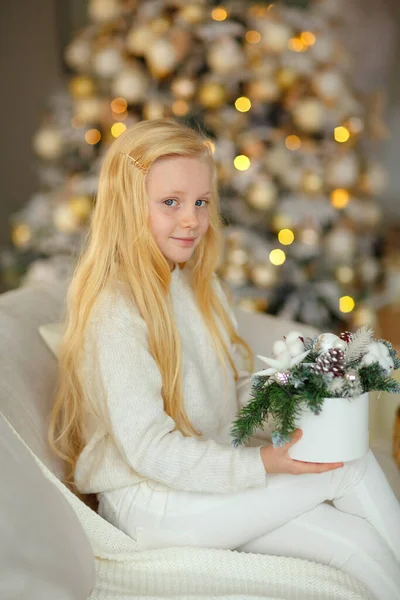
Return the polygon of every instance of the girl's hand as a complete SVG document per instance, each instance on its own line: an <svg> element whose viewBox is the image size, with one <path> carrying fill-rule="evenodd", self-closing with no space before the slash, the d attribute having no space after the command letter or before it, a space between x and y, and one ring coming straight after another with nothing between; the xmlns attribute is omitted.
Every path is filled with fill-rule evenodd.
<svg viewBox="0 0 400 600"><path fill-rule="evenodd" d="M282 446L276 448L271 445L261 447L261 457L266 473L283 473L296 475L310 473L320 473L338 468L343 466L343 462L333 463L313 463L300 461L290 458L288 451L302 436L302 430L297 429L290 442Z"/></svg>

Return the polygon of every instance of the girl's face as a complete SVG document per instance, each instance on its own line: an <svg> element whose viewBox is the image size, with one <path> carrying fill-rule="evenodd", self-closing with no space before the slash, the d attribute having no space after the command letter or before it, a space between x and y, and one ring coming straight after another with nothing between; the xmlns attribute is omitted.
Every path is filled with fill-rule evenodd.
<svg viewBox="0 0 400 600"><path fill-rule="evenodd" d="M149 208L150 228L156 243L172 270L176 263L183 263L190 259L196 247L208 230L209 224L208 204L211 200L211 171L205 162L199 158L179 157L166 157L158 159L152 164L146 179L146 186L149 202Z"/></svg>

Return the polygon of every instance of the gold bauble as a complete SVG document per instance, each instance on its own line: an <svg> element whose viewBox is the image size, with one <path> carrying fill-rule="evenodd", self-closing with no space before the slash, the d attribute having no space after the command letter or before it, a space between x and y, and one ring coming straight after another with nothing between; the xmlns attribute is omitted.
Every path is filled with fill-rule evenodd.
<svg viewBox="0 0 400 600"><path fill-rule="evenodd" d="M143 118L146 120L151 120L163 118L168 116L168 111L166 106L160 102L155 100L144 103L142 111L143 113Z"/></svg>
<svg viewBox="0 0 400 600"><path fill-rule="evenodd" d="M193 3L191 4L187 4L180 9L176 17L177 21L181 20L187 22L191 24L196 24L202 22L205 18L207 14L205 6L204 6L199 3Z"/></svg>
<svg viewBox="0 0 400 600"><path fill-rule="evenodd" d="M137 56L143 56L146 52L149 47L153 42L155 38L155 33L149 25L142 25L138 26L134 26L128 33L126 37L126 44L127 50Z"/></svg>
<svg viewBox="0 0 400 600"><path fill-rule="evenodd" d="M247 269L245 265L227 263L222 266L221 271L221 275L224 280L233 286L242 286L246 284L248 280L248 273Z"/></svg>
<svg viewBox="0 0 400 600"><path fill-rule="evenodd" d="M92 210L93 206L91 198L89 196L81 195L79 196L75 196L69 199L69 205L72 212L78 219L82 222L86 221L90 214Z"/></svg>
<svg viewBox="0 0 400 600"><path fill-rule="evenodd" d="M258 210L269 210L275 203L277 195L277 189L272 179L266 176L258 178L250 187L246 196L248 203L254 208Z"/></svg>
<svg viewBox="0 0 400 600"><path fill-rule="evenodd" d="M20 223L15 225L12 229L11 234L11 238L14 245L19 248L24 248L28 247L32 238L32 232L29 226L25 223Z"/></svg>
<svg viewBox="0 0 400 600"><path fill-rule="evenodd" d="M323 178L319 174L311 172L307 172L304 176L302 184L303 189L306 193L311 194L319 193L323 190L324 184Z"/></svg>
<svg viewBox="0 0 400 600"><path fill-rule="evenodd" d="M343 285L345 285L349 284L353 282L355 277L355 273L353 268L347 265L342 265L344 266L339 266L335 271L335 277L337 281Z"/></svg>
<svg viewBox="0 0 400 600"><path fill-rule="evenodd" d="M278 84L273 77L264 76L264 78L257 80L252 81L248 83L245 87L246 91L246 95L253 101L258 102L271 102L277 100L279 97L281 92Z"/></svg>
<svg viewBox="0 0 400 600"><path fill-rule="evenodd" d="M196 85L195 80L189 77L178 77L172 82L171 86L171 90L174 96L187 100L192 99L196 91Z"/></svg>
<svg viewBox="0 0 400 600"><path fill-rule="evenodd" d="M289 67L280 68L276 74L276 79L278 84L281 88L285 89L289 88L294 85L298 78L298 75L295 70Z"/></svg>
<svg viewBox="0 0 400 600"><path fill-rule="evenodd" d="M104 101L97 97L90 97L86 98L82 98L74 102L75 113L75 117L83 124L93 123L100 122L105 106Z"/></svg>
<svg viewBox="0 0 400 600"><path fill-rule="evenodd" d="M117 19L122 13L122 7L119 0L89 0L88 7L88 14L91 21L102 24L107 22L113 20Z"/></svg>
<svg viewBox="0 0 400 600"><path fill-rule="evenodd" d="M152 19L151 21L151 25L150 25L153 32L157 35L162 35L165 33L170 29L171 25L168 19L167 19L163 17L159 17L161 18Z"/></svg>
<svg viewBox="0 0 400 600"><path fill-rule="evenodd" d="M262 298L256 298L248 297L240 299L237 303L237 306L241 309L247 312L255 313L260 312L265 312L268 307L268 303L266 299Z"/></svg>
<svg viewBox="0 0 400 600"><path fill-rule="evenodd" d="M216 108L224 104L226 99L226 94L225 87L221 83L215 82L206 82L201 85L198 94L198 98L200 103L206 108Z"/></svg>
<svg viewBox="0 0 400 600"><path fill-rule="evenodd" d="M256 286L268 289L276 285L278 278L278 270L269 261L264 263L259 263L252 266L250 273L250 277L252 281Z"/></svg>
<svg viewBox="0 0 400 600"><path fill-rule="evenodd" d="M68 85L70 93L72 97L77 99L89 97L95 94L96 89L96 85L93 79L87 76L83 75L79 75L74 77L70 80Z"/></svg>
<svg viewBox="0 0 400 600"><path fill-rule="evenodd" d="M272 225L274 232L278 232L283 229L293 229L294 224L293 219L287 214L282 214L279 213L275 214L272 220Z"/></svg>

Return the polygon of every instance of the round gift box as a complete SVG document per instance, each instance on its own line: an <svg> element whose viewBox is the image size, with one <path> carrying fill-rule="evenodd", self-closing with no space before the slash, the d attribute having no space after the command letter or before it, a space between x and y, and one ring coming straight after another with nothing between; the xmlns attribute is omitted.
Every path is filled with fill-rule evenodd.
<svg viewBox="0 0 400 600"><path fill-rule="evenodd" d="M302 409L296 421L296 426L303 430L303 436L289 451L289 455L294 459L307 462L317 462L321 463L350 461L362 457L368 452L369 444L369 396L367 392L359 396L350 398L325 398L321 411L317 416L307 408Z"/></svg>

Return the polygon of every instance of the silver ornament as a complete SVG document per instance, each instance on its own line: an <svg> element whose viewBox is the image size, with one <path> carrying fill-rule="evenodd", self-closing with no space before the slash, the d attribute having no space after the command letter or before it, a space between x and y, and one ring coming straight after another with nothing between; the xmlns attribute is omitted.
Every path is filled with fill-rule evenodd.
<svg viewBox="0 0 400 600"><path fill-rule="evenodd" d="M353 383L357 381L358 377L358 372L354 369L350 369L350 370L346 372L345 377L348 382Z"/></svg>
<svg viewBox="0 0 400 600"><path fill-rule="evenodd" d="M282 385L287 385L289 382L290 377L290 373L286 372L277 372L273 375L273 379L278 383Z"/></svg>

